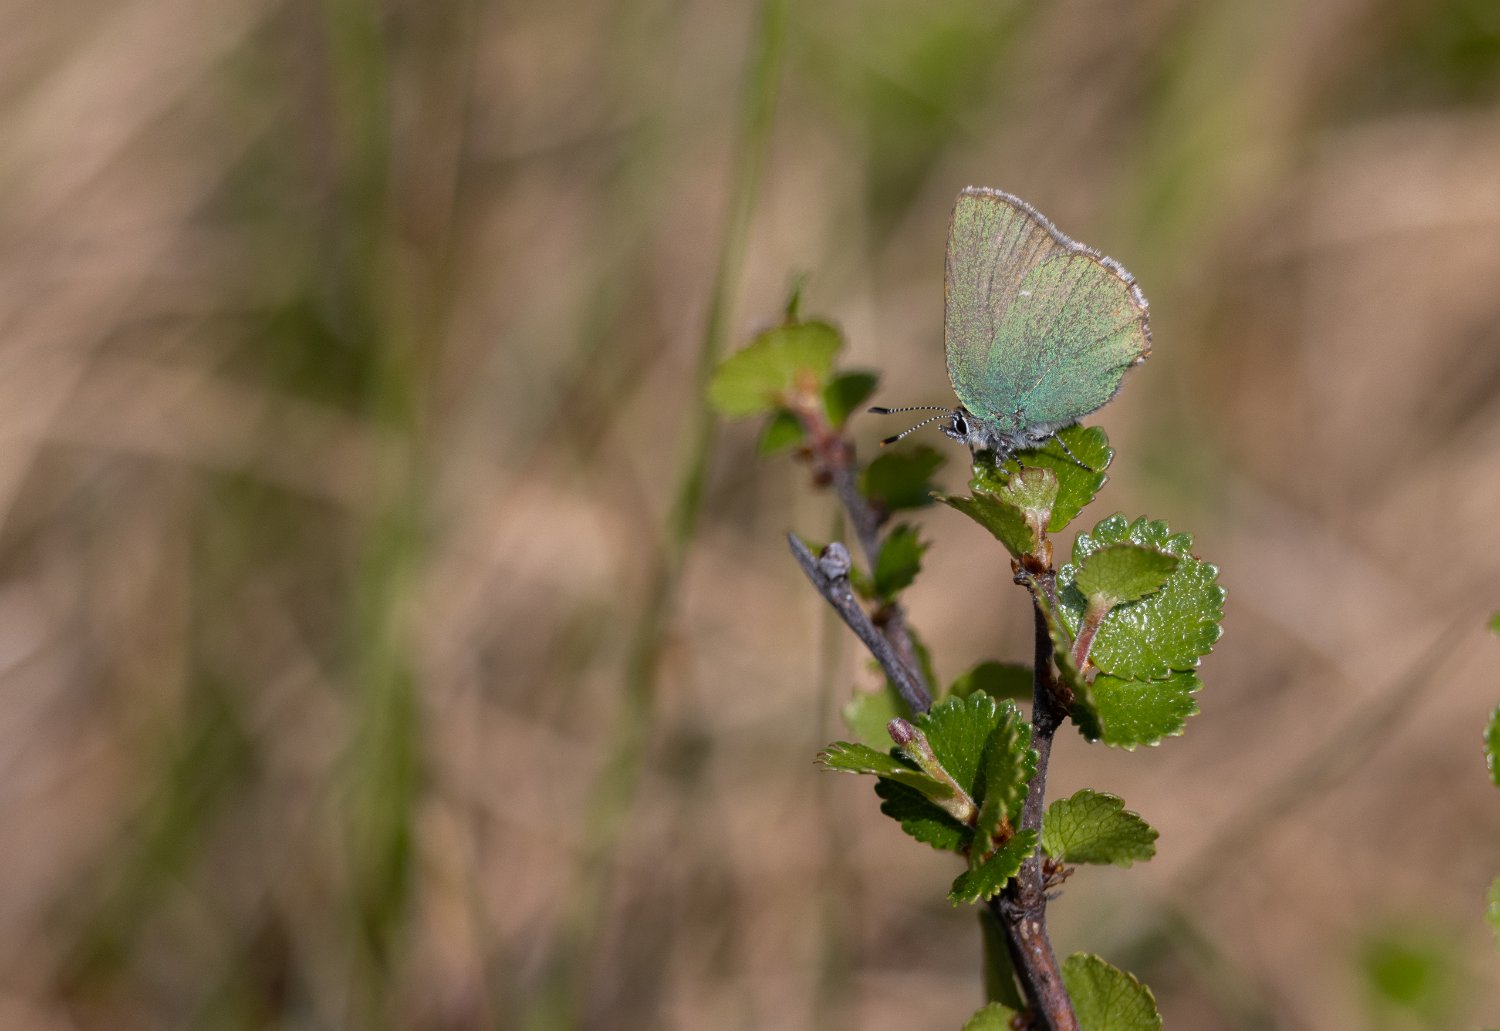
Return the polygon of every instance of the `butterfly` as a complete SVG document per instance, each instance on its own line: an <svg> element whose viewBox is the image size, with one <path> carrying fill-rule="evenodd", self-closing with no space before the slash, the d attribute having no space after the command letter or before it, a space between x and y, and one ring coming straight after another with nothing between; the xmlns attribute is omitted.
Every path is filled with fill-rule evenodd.
<svg viewBox="0 0 1500 1031"><path fill-rule="evenodd" d="M1121 264L1066 236L1026 201L998 190L970 186L960 193L952 214L945 266L945 346L949 376L960 407L871 408L876 414L933 409L940 413L883 442L892 443L928 423L946 418L942 432L978 452L992 452L997 465L1017 451L1039 445L1116 397L1126 371L1149 357L1151 346L1147 301L1133 277Z"/></svg>

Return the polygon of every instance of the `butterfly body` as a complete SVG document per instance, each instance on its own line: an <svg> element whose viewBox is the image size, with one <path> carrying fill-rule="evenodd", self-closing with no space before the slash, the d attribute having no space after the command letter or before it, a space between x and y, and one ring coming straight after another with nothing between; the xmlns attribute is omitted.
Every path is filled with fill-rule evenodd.
<svg viewBox="0 0 1500 1031"><path fill-rule="evenodd" d="M950 411L942 432L977 452L990 451L1000 462L1016 451L1036 446L1105 404L1118 393L1125 371L1150 356L1148 305L1134 278L1117 262L1065 236L1025 201L997 190L971 186L960 193L952 216L945 269L945 346L949 376L960 405Z"/></svg>

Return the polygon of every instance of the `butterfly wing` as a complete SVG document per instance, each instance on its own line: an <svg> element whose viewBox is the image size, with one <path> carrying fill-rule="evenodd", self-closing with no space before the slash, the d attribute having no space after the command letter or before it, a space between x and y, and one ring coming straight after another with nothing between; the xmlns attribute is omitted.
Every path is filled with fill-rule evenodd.
<svg viewBox="0 0 1500 1031"><path fill-rule="evenodd" d="M1115 262L1065 236L1025 202L1002 192L970 187L959 196L950 230L946 280L945 337L950 377L958 398L970 412L1012 433L1033 426L1071 423L1102 406L1117 393L1125 370L1150 354L1147 302L1129 273Z"/></svg>

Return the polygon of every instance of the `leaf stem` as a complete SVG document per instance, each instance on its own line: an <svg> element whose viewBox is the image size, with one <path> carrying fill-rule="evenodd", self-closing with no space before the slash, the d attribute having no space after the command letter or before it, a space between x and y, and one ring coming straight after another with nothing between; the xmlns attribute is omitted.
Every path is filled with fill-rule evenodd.
<svg viewBox="0 0 1500 1031"><path fill-rule="evenodd" d="M1074 668L1081 672L1085 670L1093 642L1105 619L1113 607L1113 599L1106 598L1101 601L1092 598L1081 620L1078 632L1073 644L1072 657Z"/></svg>

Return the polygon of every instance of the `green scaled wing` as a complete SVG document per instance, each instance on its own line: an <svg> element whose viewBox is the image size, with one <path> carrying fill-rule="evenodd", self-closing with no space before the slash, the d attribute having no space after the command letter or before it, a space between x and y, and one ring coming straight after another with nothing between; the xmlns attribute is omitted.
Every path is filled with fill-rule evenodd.
<svg viewBox="0 0 1500 1031"><path fill-rule="evenodd" d="M1046 218L1019 198L994 190L971 187L960 193L951 222L945 281L945 342L950 378L958 398L970 412L1008 432L1072 423L1107 403L1118 392L1125 370L1149 356L1148 304L1131 275L1118 263L1063 235Z"/></svg>

